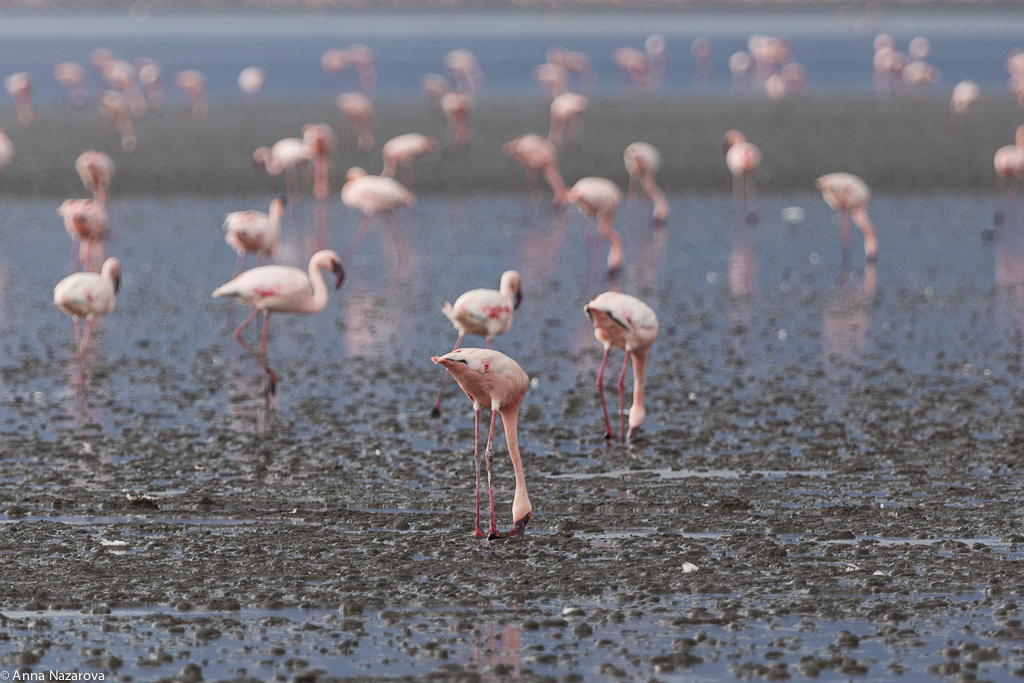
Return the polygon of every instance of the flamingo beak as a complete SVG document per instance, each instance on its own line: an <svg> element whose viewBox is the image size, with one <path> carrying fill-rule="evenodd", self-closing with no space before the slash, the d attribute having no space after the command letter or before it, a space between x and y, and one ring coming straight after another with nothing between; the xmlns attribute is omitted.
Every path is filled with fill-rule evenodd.
<svg viewBox="0 0 1024 683"><path fill-rule="evenodd" d="M513 298L513 305L514 309L518 309L521 303L523 297L521 291L516 291Z"/></svg>
<svg viewBox="0 0 1024 683"><path fill-rule="evenodd" d="M514 523L512 528L508 532L508 536L512 537L525 535L527 526L532 516L532 512L528 513L522 518Z"/></svg>
<svg viewBox="0 0 1024 683"><path fill-rule="evenodd" d="M113 279L113 288L115 294L119 293L121 282L121 278L119 273L116 273Z"/></svg>
<svg viewBox="0 0 1024 683"><path fill-rule="evenodd" d="M333 261L332 264L332 271L335 275L336 281L336 290L341 286L345 278L345 274L342 266L339 261Z"/></svg>
<svg viewBox="0 0 1024 683"><path fill-rule="evenodd" d="M631 440L636 437L640 429L639 425L628 430L628 439Z"/></svg>

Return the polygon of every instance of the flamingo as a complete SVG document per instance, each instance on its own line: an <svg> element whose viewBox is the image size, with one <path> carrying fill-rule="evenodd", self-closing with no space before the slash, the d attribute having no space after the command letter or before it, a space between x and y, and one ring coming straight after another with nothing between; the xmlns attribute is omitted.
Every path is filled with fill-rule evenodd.
<svg viewBox="0 0 1024 683"><path fill-rule="evenodd" d="M737 92L746 91L749 86L749 79L753 66L753 62L748 52L744 51L739 51L732 54L729 59L728 63L732 79L732 91Z"/></svg>
<svg viewBox="0 0 1024 683"><path fill-rule="evenodd" d="M362 93L351 92L340 95L335 100L336 107L339 111L353 126L357 133L357 147L364 152L369 151L374 145L373 121L374 107L372 100Z"/></svg>
<svg viewBox="0 0 1024 683"><path fill-rule="evenodd" d="M746 141L745 136L739 130L728 130L724 137L723 148L726 160L726 164L734 179L733 198L738 207L740 200L745 200L748 211L746 217L748 222L756 222L756 213L753 208L753 203L756 197L755 176L759 168L761 160L761 152L756 146Z"/></svg>
<svg viewBox="0 0 1024 683"><path fill-rule="evenodd" d="M875 229L867 214L867 208L870 198L869 188L860 177L848 173L840 172L823 175L816 180L816 186L822 193L824 201L833 209L840 212L842 219L842 241L844 262L848 260L850 247L850 217L864 235L864 250L867 263L874 263L877 257L878 245Z"/></svg>
<svg viewBox="0 0 1024 683"><path fill-rule="evenodd" d="M311 162L310 150L302 138L282 138L271 147L260 147L253 151L253 160L255 168L263 167L270 175L278 175L284 172L286 179L286 191L290 195L297 191L298 177L298 167Z"/></svg>
<svg viewBox="0 0 1024 683"><path fill-rule="evenodd" d="M557 157L557 149L552 142L536 134L526 134L506 143L502 148L503 152L526 168L527 172L525 183L527 193L531 194L536 188L538 172L542 173L553 191L554 195L554 205L561 207L567 202L567 189L559 171Z"/></svg>
<svg viewBox="0 0 1024 683"><path fill-rule="evenodd" d="M147 58L142 58L137 61L139 81L146 91L146 100L149 107L154 108L158 108L162 107L165 97L165 91L161 76L161 68L154 60Z"/></svg>
<svg viewBox="0 0 1024 683"><path fill-rule="evenodd" d="M237 277L242 270L245 254L251 252L257 255L258 265L262 265L266 257L274 254L278 246L282 216L286 202L285 197L278 197L271 201L267 213L252 210L231 212L226 214L223 226L225 233L225 242L235 250L238 257L233 277Z"/></svg>
<svg viewBox="0 0 1024 683"><path fill-rule="evenodd" d="M661 166L662 158L656 147L647 142L636 142L629 145L624 152L624 162L630 177L627 199L627 205L631 197L635 196L637 182L641 189L654 203L653 218L657 224L663 224L668 218L670 211L665 196L655 182L655 175Z"/></svg>
<svg viewBox="0 0 1024 683"><path fill-rule="evenodd" d="M471 143L471 132L469 123L470 115L473 109L474 103L473 97L469 93L451 92L441 96L441 109L449 121L448 132L448 138L458 148L465 148Z"/></svg>
<svg viewBox="0 0 1024 683"><path fill-rule="evenodd" d="M980 98L980 90L976 83L970 80L964 80L957 84L953 90L951 100L951 109L955 114L964 115L972 108L976 105Z"/></svg>
<svg viewBox="0 0 1024 683"><path fill-rule="evenodd" d="M72 104L77 107L84 106L88 101L88 91L85 84L85 68L73 61L63 61L54 65L53 72L53 77L70 91Z"/></svg>
<svg viewBox="0 0 1024 683"><path fill-rule="evenodd" d="M636 90L640 92L649 92L653 84L653 78L647 56L643 51L630 47L622 47L615 50L613 54L613 60L622 71L632 77Z"/></svg>
<svg viewBox="0 0 1024 683"><path fill-rule="evenodd" d="M997 176L997 189L1004 178L1008 186L1007 201L1008 205L1015 205L1017 193L1021 178L1024 177L1024 124L1017 128L1015 135L1015 144L1002 147L994 154L994 166ZM995 215L998 223L1003 217L1001 211Z"/></svg>
<svg viewBox="0 0 1024 683"><path fill-rule="evenodd" d="M449 82L446 76L435 73L431 73L424 76L422 80L422 88L429 101L429 108L432 118L437 118L442 113L441 104L441 100L444 95L450 91Z"/></svg>
<svg viewBox="0 0 1024 683"><path fill-rule="evenodd" d="M493 338L508 331L513 323L513 311L518 309L522 299L520 274L512 269L502 273L498 290L481 288L468 291L458 297L454 305L446 301L442 311L459 333L453 351L460 348L467 333L486 337L488 350L492 347ZM441 404L447 378L446 374L432 412L433 417L441 415Z"/></svg>
<svg viewBox="0 0 1024 683"><path fill-rule="evenodd" d="M127 98L134 117L140 118L146 113L147 105L138 84L138 70L134 65L124 60L112 59L104 64L102 72L103 77L112 88L121 93Z"/></svg>
<svg viewBox="0 0 1024 683"><path fill-rule="evenodd" d="M488 349L467 348L455 350L443 356L432 357L432 361L445 367L454 377L473 404L475 416L474 460L476 473L476 521L474 535L480 537L484 535L480 527L480 484L479 427L481 406L489 406L492 412L485 453L490 513L489 539L498 539L500 535L495 525L494 499L492 483L493 441L496 416L501 415L510 457L515 474L515 488L512 508L513 526L507 533L509 537L524 535L532 514L532 508L527 491L518 444L517 426L519 410L529 385L529 379L518 363L502 353Z"/></svg>
<svg viewBox="0 0 1024 683"><path fill-rule="evenodd" d="M383 155L383 168L381 176L386 177L393 177L397 168L401 166L403 184L410 188L413 186L413 163L417 158L438 151L438 144L434 138L417 133L410 133L396 136L384 144L382 151Z"/></svg>
<svg viewBox="0 0 1024 683"><path fill-rule="evenodd" d="M28 72L16 72L8 76L5 80L5 87L14 100L17 110L18 122L23 127L30 127L34 118L34 113L31 98L33 87L33 78Z"/></svg>
<svg viewBox="0 0 1024 683"><path fill-rule="evenodd" d="M371 48L363 44L353 44L348 46L347 50L350 62L355 69L358 75L360 83L360 89L364 92L370 92L375 89L377 81L377 75L374 66L374 55Z"/></svg>
<svg viewBox="0 0 1024 683"><path fill-rule="evenodd" d="M115 165L109 154L98 150L90 150L80 154L75 163L75 169L85 188L93 193L93 199L99 204L105 208L107 203L107 192L115 174Z"/></svg>
<svg viewBox="0 0 1024 683"><path fill-rule="evenodd" d="M98 248L100 239L105 235L108 225L108 216L106 210L100 203L90 199L70 199L64 201L57 210L58 214L62 216L65 228L73 240L71 260L71 269L75 267L75 257L74 242L80 242L79 253L79 263L88 271L93 261L93 249Z"/></svg>
<svg viewBox="0 0 1024 683"><path fill-rule="evenodd" d="M347 50L338 48L333 48L325 51L321 59L321 66L323 71L330 76L335 76L343 71L347 68L350 61L350 57Z"/></svg>
<svg viewBox="0 0 1024 683"><path fill-rule="evenodd" d="M336 142L336 137L332 128L325 123L312 123L302 127L303 141L314 168L313 194L316 199L326 199L330 193L330 162Z"/></svg>
<svg viewBox="0 0 1024 683"><path fill-rule="evenodd" d="M346 175L346 182L341 191L341 200L346 206L361 210L364 214L361 222L355 234L343 253L342 259L346 259L360 244L370 226L370 219L378 214L383 214L389 225L400 262L405 262L405 247L394 212L400 206L413 206L416 199L409 190L396 180L388 177L367 175L364 169L357 166L349 169Z"/></svg>
<svg viewBox="0 0 1024 683"><path fill-rule="evenodd" d="M537 82L547 94L553 98L567 92L569 76L568 72L561 63L553 63L549 61L534 68L534 77Z"/></svg>
<svg viewBox="0 0 1024 683"><path fill-rule="evenodd" d="M105 260L99 273L85 272L74 273L61 280L54 289L53 303L74 320L77 347L79 358L83 359L91 328L96 318L106 315L113 311L120 285L120 264L118 259L112 257ZM84 333L81 329L80 321L84 318L86 322Z"/></svg>
<svg viewBox="0 0 1024 683"><path fill-rule="evenodd" d="M244 69L239 73L238 80L239 89L249 97L256 95L263 87L266 75L265 70L256 66L252 66Z"/></svg>
<svg viewBox="0 0 1024 683"><path fill-rule="evenodd" d="M604 395L603 376L610 349L613 345L625 350L625 357L618 381L621 434L626 438L624 394L626 367L632 357L634 381L633 402L629 411L629 438L635 437L646 415L643 404L645 375L650 348L658 334L658 322L656 314L646 303L635 297L617 292L609 291L601 294L583 308L593 324L595 337L604 347L604 353L597 380L606 428L605 439L615 438L609 419Z"/></svg>
<svg viewBox="0 0 1024 683"><path fill-rule="evenodd" d="M344 279L344 271L337 253L330 250L317 251L311 258L306 272L294 267L279 265L266 265L257 267L244 272L213 291L212 297L227 297L255 309L233 333L236 340L252 355L258 360L264 372L266 397L268 401L276 392L277 375L270 369L267 360L267 342L270 313L289 313L310 314L322 311L328 300L328 289L320 270L330 270L335 276L335 289L340 287ZM242 336L243 331L261 312L264 314L259 354L246 343Z"/></svg>
<svg viewBox="0 0 1024 683"><path fill-rule="evenodd" d="M137 136L130 104L125 96L120 92L105 90L98 93L96 105L104 119L113 121L121 137L121 147L124 152L133 152L137 145Z"/></svg>
<svg viewBox="0 0 1024 683"><path fill-rule="evenodd" d="M579 180L567 193L568 200L574 203L589 223L592 218L596 218L600 232L609 242L610 247L607 262L608 274L616 274L623 264L623 246L621 236L613 227L616 211L622 200L622 194L618 187L609 179L597 177L586 177Z"/></svg>
<svg viewBox="0 0 1024 683"><path fill-rule="evenodd" d="M552 100L550 107L550 123L548 139L558 147L563 147L565 137L569 138L574 147L579 143L581 119L588 106L588 100L585 96L574 93L563 93Z"/></svg>
<svg viewBox="0 0 1024 683"><path fill-rule="evenodd" d="M0 128L0 171L6 168L11 162L15 154L15 148L12 140L3 128Z"/></svg>
<svg viewBox="0 0 1024 683"><path fill-rule="evenodd" d="M194 120L204 120L208 114L208 103L206 98L207 82L205 75L198 70L188 69L177 73L174 80L175 85L185 93L191 99L191 115Z"/></svg>
<svg viewBox="0 0 1024 683"><path fill-rule="evenodd" d="M644 41L644 47L653 85L661 86L663 84L666 67L666 42L663 34L653 34Z"/></svg>
<svg viewBox="0 0 1024 683"><path fill-rule="evenodd" d="M467 49L455 49L446 54L443 61L456 86L457 92L474 92L483 88L485 79L476 56Z"/></svg>

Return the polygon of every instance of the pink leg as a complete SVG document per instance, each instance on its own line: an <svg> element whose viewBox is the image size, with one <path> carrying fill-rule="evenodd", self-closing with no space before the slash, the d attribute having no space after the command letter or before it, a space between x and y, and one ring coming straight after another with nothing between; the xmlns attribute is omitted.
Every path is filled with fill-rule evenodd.
<svg viewBox="0 0 1024 683"><path fill-rule="evenodd" d="M492 413L485 453L487 471L487 479L489 496L490 518L490 525L488 534L488 538L493 540L500 537L495 524L495 512L492 482L493 449L492 447L495 424L498 412L492 409Z"/></svg>
<svg viewBox="0 0 1024 683"><path fill-rule="evenodd" d="M431 414L434 418L440 416L441 412L441 404L443 395L449 375L446 369L445 373L440 391ZM464 339L464 334L460 334L452 351L459 349Z"/></svg>
<svg viewBox="0 0 1024 683"><path fill-rule="evenodd" d="M370 226L370 217L364 214L363 218L355 234L349 244L344 251L341 258L345 262L353 252L357 249L364 238Z"/></svg>
<svg viewBox="0 0 1024 683"><path fill-rule="evenodd" d="M262 363L265 373L265 392L268 399L276 393L276 385L277 377L275 373L269 368L267 350L267 345L269 325L269 311L263 311L263 324L261 338L261 345L260 349L262 357Z"/></svg>
<svg viewBox="0 0 1024 683"><path fill-rule="evenodd" d="M74 322L75 332L76 346L79 358L80 364L84 355L84 345L81 333L80 319L77 316L73 318Z"/></svg>
<svg viewBox="0 0 1024 683"><path fill-rule="evenodd" d="M850 258L850 216L848 212L844 211L841 214L842 218L841 229L842 255L842 263L847 266Z"/></svg>
<svg viewBox="0 0 1024 683"><path fill-rule="evenodd" d="M479 442L479 432L480 414L479 407L475 407L475 427L474 450L475 476L476 485L475 488L476 507L475 518L475 527L474 536L479 537L485 536L480 527L480 465Z"/></svg>
<svg viewBox="0 0 1024 683"><path fill-rule="evenodd" d="M409 252L408 245L401 231L396 218L393 212L389 211L385 215L389 227L396 252L398 261L398 269L404 271L408 263L408 254Z"/></svg>
<svg viewBox="0 0 1024 683"><path fill-rule="evenodd" d="M236 262L236 266L232 278L233 279L241 273L244 263L244 252L239 252ZM229 301L225 325L229 327L233 324L233 309L235 301L233 299Z"/></svg>
<svg viewBox="0 0 1024 683"><path fill-rule="evenodd" d="M626 350L624 361L618 380L618 384L620 416L620 428L624 439L626 436L626 429L625 424L626 414L624 404L624 399L625 377L630 357L630 351Z"/></svg>
<svg viewBox="0 0 1024 683"><path fill-rule="evenodd" d="M253 356L258 360L265 374L265 381L268 374L273 377L276 383L276 378L267 366L265 354L262 355L256 352L250 345L246 343L242 336L244 330L257 316L261 311L255 308L252 313L246 318L233 334L236 340ZM265 313L264 322L264 330L267 329L269 315ZM261 345L261 349L265 350L265 335L265 331Z"/></svg>
<svg viewBox="0 0 1024 683"><path fill-rule="evenodd" d="M603 381L606 364L610 350L610 345L605 349L597 379L597 385L601 402L606 428L605 439L611 439L616 437L610 424L604 393Z"/></svg>

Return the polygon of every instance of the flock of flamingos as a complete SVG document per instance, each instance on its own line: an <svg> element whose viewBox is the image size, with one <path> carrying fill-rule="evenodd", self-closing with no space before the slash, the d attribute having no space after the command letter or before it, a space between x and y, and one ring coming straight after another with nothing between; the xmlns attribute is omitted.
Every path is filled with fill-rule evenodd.
<svg viewBox="0 0 1024 683"><path fill-rule="evenodd" d="M267 336L271 313L318 313L328 302L327 271L338 289L344 280L344 264L379 215L388 222L400 262L405 256L405 245L395 211L416 201L411 191L414 160L439 149L436 140L411 132L383 144L383 174L370 176L360 167L349 169L340 194L343 204L363 211L363 219L343 255L324 249L311 256L307 270L263 263L277 248L286 198L273 199L267 213L252 210L229 213L224 221L225 241L238 253L234 278L211 293L251 307L253 312L234 330L234 337L261 365L268 408L278 379L267 362ZM519 273L510 270L501 275L499 290L476 288L442 309L459 334L453 351L431 359L446 369L473 403L475 413L476 535L485 535L480 526L480 408L491 409L485 454L490 511L489 538L497 538L491 477L495 423L500 414L515 475L512 536L524 534L532 513L517 441L517 417L530 381L516 361L491 348L493 339L509 330L521 298ZM526 168L528 189L534 190L540 175L549 183L556 208L572 202L586 218L589 241L592 221L608 244L607 269L611 274L623 267L623 243L613 224L624 195L615 183L603 177L584 177L568 188L558 171L558 150L580 136L580 120L588 99L568 89L574 77L585 87L589 77L589 59L583 53L552 50L534 75L551 96L551 124L547 137L529 133L508 142L502 150ZM72 271L54 288L54 304L73 318L80 361L95 320L113 311L121 277L118 258L103 258L108 190L116 170L109 154L91 149L79 156L75 167L92 199L68 199L57 210L73 240ZM604 372L612 346L626 351L618 381L618 436L633 438L644 422L644 381L648 355L658 333L658 316L644 301L626 294L607 290L584 306L604 353L597 380L607 439L618 438L604 398ZM159 67L154 62L129 63L98 49L91 59L111 87L96 98L100 110L119 127L125 152L138 144L131 121L164 100ZM312 194L320 200L331 196L330 169L336 135L330 126L316 122L303 128L302 137L288 138L254 151L253 160L272 174L285 173L290 197L296 196L300 168L313 166ZM424 78L424 89L433 105L449 118L449 145L469 145L473 93L483 85L483 74L475 57L466 50L453 50L444 59L450 78L435 73ZM734 54L729 61L737 88L754 77L773 98L801 92L805 84L804 69L790 58L786 40L753 35L747 52ZM816 181L826 203L840 213L844 256L849 254L851 221L863 232L866 260L875 261L879 244L867 211L870 193L866 183L852 174L839 172L822 176ZM938 74L926 62L928 41L914 39L907 57L897 52L891 36L880 36L875 42L875 84L881 91L926 87ZM750 223L756 221L754 180L761 161L760 150L735 129L724 133L725 162L734 177L734 199ZM669 205L654 179L662 161L654 145L636 141L623 152L630 178L629 195L641 194L652 201L654 224L661 230L669 217ZM655 87L664 70L664 39L652 35L643 49L621 48L614 58L639 92ZM325 52L321 67L330 74L353 67L364 92L372 91L376 83L372 52L363 45ZM337 97L338 110L354 124L361 149L373 148L373 102L363 91ZM1011 195L1024 172L1024 128L1018 128L1016 143L998 150L994 160L997 175L1011 183ZM196 118L206 117L205 77L192 70L178 73L174 81L191 99L190 114ZM83 67L65 61L54 68L54 76L69 88L73 103L80 105L88 101ZM5 81L17 104L20 124L32 125L31 77L19 72ZM1007 63L1012 86L1024 102L1024 53L1016 53ZM251 97L261 89L265 74L256 66L241 71L238 86ZM710 44L700 38L693 43L697 78L710 71ZM953 111L966 111L977 99L977 88L959 84L952 100ZM262 314L259 350L245 341L243 333ZM625 376L631 361L634 380L632 406L625 410ZM10 139L0 132L0 166L15 153ZM462 348L465 335L484 336L487 348ZM244 258L255 253L259 266L243 272ZM433 410L440 415L444 381ZM402 182L392 177L401 169Z"/></svg>

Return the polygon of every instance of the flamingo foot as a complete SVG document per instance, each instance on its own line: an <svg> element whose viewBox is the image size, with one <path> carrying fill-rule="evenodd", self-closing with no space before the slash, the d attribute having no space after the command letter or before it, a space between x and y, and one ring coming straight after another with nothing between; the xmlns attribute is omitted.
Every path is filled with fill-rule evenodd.
<svg viewBox="0 0 1024 683"><path fill-rule="evenodd" d="M484 533L478 525L473 535L475 537L482 537L485 535Z"/></svg>
<svg viewBox="0 0 1024 683"><path fill-rule="evenodd" d="M436 418L440 417L442 413L441 409L437 406L435 405L432 409L430 415L431 413L431 417Z"/></svg>
<svg viewBox="0 0 1024 683"><path fill-rule="evenodd" d="M502 538L496 527L492 521L487 537L490 541Z"/></svg>
<svg viewBox="0 0 1024 683"><path fill-rule="evenodd" d="M756 212L750 209L745 216L745 222L749 225L753 226L758 224L759 218Z"/></svg>
<svg viewBox="0 0 1024 683"><path fill-rule="evenodd" d="M666 227L668 220L667 218L654 218L654 227L657 229L663 229Z"/></svg>
<svg viewBox="0 0 1024 683"><path fill-rule="evenodd" d="M267 367L266 376L266 394L268 398L276 396L277 381L278 379L276 373L275 373Z"/></svg>
<svg viewBox="0 0 1024 683"><path fill-rule="evenodd" d="M604 438L609 441L617 438L617 436L614 432L613 430L607 429L605 433Z"/></svg>
<svg viewBox="0 0 1024 683"><path fill-rule="evenodd" d="M637 435L640 429L640 425L635 427L631 428L628 433L628 439L630 440L634 439Z"/></svg>
<svg viewBox="0 0 1024 683"><path fill-rule="evenodd" d="M512 528L507 533L508 537L513 537L525 535L527 526L532 516L532 513L527 513L523 518L515 522Z"/></svg>

